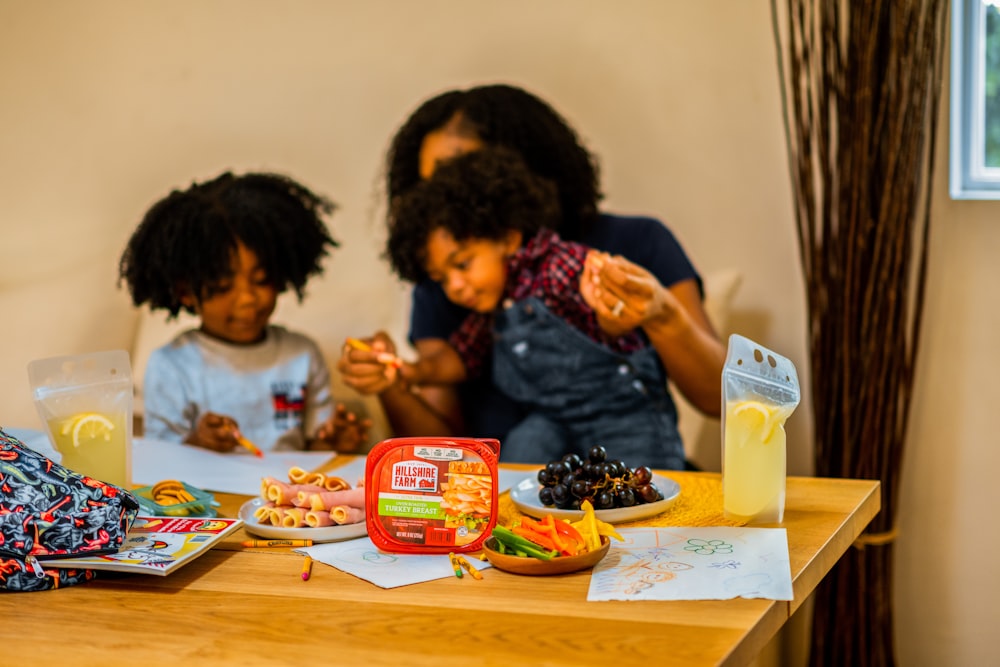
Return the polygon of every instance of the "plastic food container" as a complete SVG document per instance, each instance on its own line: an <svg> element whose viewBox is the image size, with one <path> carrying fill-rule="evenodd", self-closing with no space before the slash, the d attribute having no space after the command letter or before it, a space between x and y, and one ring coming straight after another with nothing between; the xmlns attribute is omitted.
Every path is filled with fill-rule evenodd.
<svg viewBox="0 0 1000 667"><path fill-rule="evenodd" d="M372 542L383 551L402 553L441 553L478 551L496 524L498 459L500 443L494 439L424 437L384 439L368 453L365 476L367 532Z"/></svg>
<svg viewBox="0 0 1000 667"><path fill-rule="evenodd" d="M171 516L214 517L218 515L215 508L218 504L212 494L182 482L182 487L195 499L187 502L172 504L161 504L154 499L153 492L153 485L134 489L130 492L136 497L144 514L156 516Z"/></svg>

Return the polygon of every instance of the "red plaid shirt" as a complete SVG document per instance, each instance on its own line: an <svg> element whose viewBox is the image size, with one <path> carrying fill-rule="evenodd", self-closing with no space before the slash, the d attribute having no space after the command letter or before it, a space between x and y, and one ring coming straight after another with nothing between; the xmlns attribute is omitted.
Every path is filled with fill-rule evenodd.
<svg viewBox="0 0 1000 667"><path fill-rule="evenodd" d="M589 248L579 243L564 241L553 231L544 228L517 251L507 264L507 277L503 301L520 301L532 295L541 300L550 312L563 319L589 337L616 352L628 354L646 346L643 340L635 330L620 337L611 336L600 329L595 312L584 300L580 293L579 282ZM464 361L469 378L478 376L492 351L494 314L474 312L469 314L448 340Z"/></svg>

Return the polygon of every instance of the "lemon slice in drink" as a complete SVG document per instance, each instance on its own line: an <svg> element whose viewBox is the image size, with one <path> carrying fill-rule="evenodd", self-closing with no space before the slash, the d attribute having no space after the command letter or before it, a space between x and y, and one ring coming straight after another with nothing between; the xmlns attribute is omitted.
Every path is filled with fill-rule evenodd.
<svg viewBox="0 0 1000 667"><path fill-rule="evenodd" d="M742 431L746 433L759 433L761 442L766 444L770 441L779 425L778 412L774 407L756 400L749 400L739 403L733 410L732 415L742 423Z"/></svg>
<svg viewBox="0 0 1000 667"><path fill-rule="evenodd" d="M80 447L82 443L92 440L99 439L110 441L114 425L107 417L97 413L81 413L66 422L63 428L63 434L72 433L72 442L75 447Z"/></svg>

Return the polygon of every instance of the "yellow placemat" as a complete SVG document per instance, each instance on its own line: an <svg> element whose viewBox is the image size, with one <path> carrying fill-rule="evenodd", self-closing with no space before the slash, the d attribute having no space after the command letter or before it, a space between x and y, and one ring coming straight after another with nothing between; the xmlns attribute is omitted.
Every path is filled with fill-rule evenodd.
<svg viewBox="0 0 1000 667"><path fill-rule="evenodd" d="M709 526L740 526L746 523L727 519L723 515L721 479L686 474L682 479L667 476L680 485L680 494L674 503L664 512L649 518L617 525L621 527ZM509 490L499 496L498 525L509 526L523 515L511 500Z"/></svg>

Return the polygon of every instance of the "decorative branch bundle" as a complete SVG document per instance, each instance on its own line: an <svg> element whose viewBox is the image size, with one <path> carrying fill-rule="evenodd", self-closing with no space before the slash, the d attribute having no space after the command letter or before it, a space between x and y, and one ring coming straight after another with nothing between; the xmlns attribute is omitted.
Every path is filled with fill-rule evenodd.
<svg viewBox="0 0 1000 667"><path fill-rule="evenodd" d="M807 291L811 365L810 382L815 420L816 473L820 476L880 479L882 486L882 510L854 550L847 554L816 592L811 661L815 665L895 665L892 620L892 553L900 473L910 409L925 283L934 152L949 4L943 0L787 0L785 16L771 0L801 260Z"/></svg>

